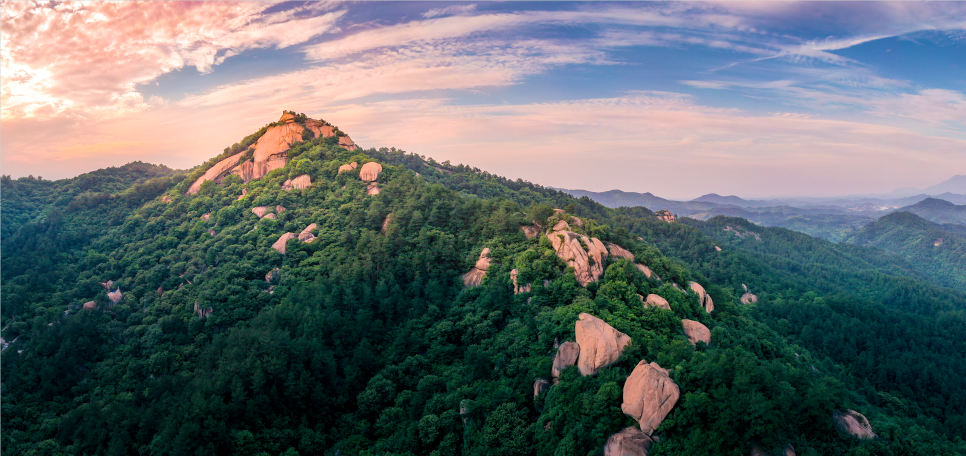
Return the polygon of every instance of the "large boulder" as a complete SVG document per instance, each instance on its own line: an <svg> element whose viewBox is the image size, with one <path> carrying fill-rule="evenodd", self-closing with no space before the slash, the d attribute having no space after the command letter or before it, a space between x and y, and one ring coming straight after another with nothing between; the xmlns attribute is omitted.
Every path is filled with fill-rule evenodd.
<svg viewBox="0 0 966 456"><path fill-rule="evenodd" d="M374 182L370 182L367 186L366 193L370 196L378 195L381 191L380 187L379 187L378 183Z"/></svg>
<svg viewBox="0 0 966 456"><path fill-rule="evenodd" d="M558 257L565 261L568 265L574 268L576 277L579 283L584 286L597 280L603 274L605 260L608 255L607 249L599 239L589 237L565 230L548 232L547 237L551 242Z"/></svg>
<svg viewBox="0 0 966 456"><path fill-rule="evenodd" d="M534 398L545 392L549 390L550 384L546 379L540 379L536 380L533 385L533 394Z"/></svg>
<svg viewBox="0 0 966 456"><path fill-rule="evenodd" d="M358 150L359 148L351 139L350 137L346 136L340 136L338 142L339 146L343 147L349 150Z"/></svg>
<svg viewBox="0 0 966 456"><path fill-rule="evenodd" d="M660 277L657 277L649 267L645 265L639 263L635 265L639 271L640 270L648 279L655 278L660 281Z"/></svg>
<svg viewBox="0 0 966 456"><path fill-rule="evenodd" d="M627 259L634 261L634 256L631 252L616 244L610 243L605 243L605 244L610 255L615 257Z"/></svg>
<svg viewBox="0 0 966 456"><path fill-rule="evenodd" d="M351 162L353 163L345 164L341 165L338 169L338 173L347 172L352 170L358 167L358 163L356 162Z"/></svg>
<svg viewBox="0 0 966 456"><path fill-rule="evenodd" d="M871 439L877 436L873 431L869 422L865 416L860 413L853 410L848 410L845 412L835 411L833 414L833 419L838 428L844 432L861 439Z"/></svg>
<svg viewBox="0 0 966 456"><path fill-rule="evenodd" d="M675 405L680 396L680 389L670 378L667 371L655 363L648 363L642 359L635 368L624 384L622 410L626 414L637 420L642 431L647 435L651 435Z"/></svg>
<svg viewBox="0 0 966 456"><path fill-rule="evenodd" d="M324 123L318 120L312 119L306 119L305 126L307 128L313 133L315 138L323 137L322 138L335 136L334 126L329 125Z"/></svg>
<svg viewBox="0 0 966 456"><path fill-rule="evenodd" d="M747 292L742 295L740 299L743 304L746 304L755 303L758 301L758 297L756 295L749 292Z"/></svg>
<svg viewBox="0 0 966 456"><path fill-rule="evenodd" d="M607 441L604 448L604 456L647 456L650 447L652 443L652 439L638 428L634 427L627 427L621 431L610 436Z"/></svg>
<svg viewBox="0 0 966 456"><path fill-rule="evenodd" d="M696 293L699 298L699 302L705 309L707 313L711 313L714 309L712 298L707 293L705 289L701 285L693 281L689 283L690 289Z"/></svg>
<svg viewBox="0 0 966 456"><path fill-rule="evenodd" d="M474 287L480 285L490 264L490 248L484 248L481 253L474 267L467 273L462 276L463 282L466 287Z"/></svg>
<svg viewBox="0 0 966 456"><path fill-rule="evenodd" d="M89 301L85 303L84 302L82 309L85 310L92 310L96 309L97 306L95 301Z"/></svg>
<svg viewBox="0 0 966 456"><path fill-rule="evenodd" d="M575 324L576 337L580 350L577 364L581 374L585 376L596 374L600 369L616 362L619 358L623 350L631 341L630 337L618 331L602 320L587 313L581 313L578 320Z"/></svg>
<svg viewBox="0 0 966 456"><path fill-rule="evenodd" d="M517 279L519 273L518 269L512 269L510 275L511 279L513 283L514 289L514 294L525 293L531 291L531 284L519 284Z"/></svg>
<svg viewBox="0 0 966 456"><path fill-rule="evenodd" d="M252 213L258 217L261 218L265 217L265 216L268 212L270 208L266 206L259 206L251 209Z"/></svg>
<svg viewBox="0 0 966 456"><path fill-rule="evenodd" d="M117 304L121 301L123 296L121 291L119 287L117 289L113 291L108 293L108 297L114 306L115 305Z"/></svg>
<svg viewBox="0 0 966 456"><path fill-rule="evenodd" d="M654 293L648 295L644 301L645 307L657 307L662 308L667 310L671 310L671 307L666 299Z"/></svg>
<svg viewBox="0 0 966 456"><path fill-rule="evenodd" d="M317 224L312 223L302 230L298 236L298 239L303 242L308 243L314 241L316 237L314 236L313 231L317 228Z"/></svg>
<svg viewBox="0 0 966 456"><path fill-rule="evenodd" d="M575 342L569 341L560 345L554 358L551 373L555 382L565 368L575 365L577 363L581 349L579 344Z"/></svg>
<svg viewBox="0 0 966 456"><path fill-rule="evenodd" d="M711 337L710 330L703 324L694 320L682 319L682 325L686 336L693 345L696 345L698 341L704 341L705 344L710 345Z"/></svg>
<svg viewBox="0 0 966 456"><path fill-rule="evenodd" d="M532 239L536 237L540 234L541 228L539 225L524 225L520 227L527 239Z"/></svg>
<svg viewBox="0 0 966 456"><path fill-rule="evenodd" d="M282 190L303 189L307 188L312 185L311 178L308 174L304 174L294 178L286 180L282 185Z"/></svg>
<svg viewBox="0 0 966 456"><path fill-rule="evenodd" d="M380 163L374 162L369 162L361 166L360 172L360 179L365 182L372 182L377 180L383 168Z"/></svg>
<svg viewBox="0 0 966 456"><path fill-rule="evenodd" d="M271 247L276 250L283 255L286 254L287 246L287 242L298 237L295 233L284 233Z"/></svg>

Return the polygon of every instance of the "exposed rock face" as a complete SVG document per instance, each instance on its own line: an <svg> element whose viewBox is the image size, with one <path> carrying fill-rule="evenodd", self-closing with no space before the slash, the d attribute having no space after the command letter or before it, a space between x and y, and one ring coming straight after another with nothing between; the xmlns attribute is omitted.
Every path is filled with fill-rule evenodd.
<svg viewBox="0 0 966 456"><path fill-rule="evenodd" d="M712 299L701 285L693 281L689 283L689 288L698 295L699 299L699 303L705 308L706 312L711 313L714 309L714 307Z"/></svg>
<svg viewBox="0 0 966 456"><path fill-rule="evenodd" d="M347 136L340 136L338 142L339 146L343 147L349 150L359 150L358 146Z"/></svg>
<svg viewBox="0 0 966 456"><path fill-rule="evenodd" d="M941 246L943 242L943 238L936 238L938 239L934 240L933 245L936 247Z"/></svg>
<svg viewBox="0 0 966 456"><path fill-rule="evenodd" d="M703 341L710 346L711 336L710 330L704 325L694 320L682 319L682 325L686 336L693 345L696 345L698 341Z"/></svg>
<svg viewBox="0 0 966 456"><path fill-rule="evenodd" d="M277 205L275 208L277 214L280 214L288 209L280 205Z"/></svg>
<svg viewBox="0 0 966 456"><path fill-rule="evenodd" d="M722 251L722 250L719 246L715 245L717 246L714 246L715 250L718 252Z"/></svg>
<svg viewBox="0 0 966 456"><path fill-rule="evenodd" d="M652 306L661 308L671 310L671 307L666 299L656 294L649 294L644 301L646 307Z"/></svg>
<svg viewBox="0 0 966 456"><path fill-rule="evenodd" d="M246 196L248 192L247 188L242 190L242 194L238 196L236 200L240 200Z"/></svg>
<svg viewBox="0 0 966 456"><path fill-rule="evenodd" d="M581 349L579 344L575 342L569 341L560 345L554 358L551 373L555 382L565 368L575 365L577 363Z"/></svg>
<svg viewBox="0 0 966 456"><path fill-rule="evenodd" d="M666 209L656 211L655 215L661 220L670 223L676 221L676 216Z"/></svg>
<svg viewBox="0 0 966 456"><path fill-rule="evenodd" d="M280 268L275 267L277 268L274 268L265 275L265 279L267 283L271 283L276 282L279 280L280 276Z"/></svg>
<svg viewBox="0 0 966 456"><path fill-rule="evenodd" d="M464 285L468 287L474 287L480 285L490 264L490 248L484 248L481 253L474 267L467 273L462 276Z"/></svg>
<svg viewBox="0 0 966 456"><path fill-rule="evenodd" d="M575 324L576 339L580 349L578 361L578 368L583 376L596 374L598 370L611 364L618 360L625 346L631 342L631 338L615 329L602 320L587 313L581 313L578 320Z"/></svg>
<svg viewBox="0 0 966 456"><path fill-rule="evenodd" d="M346 172L356 168L358 167L358 163L356 162L351 162L353 163L341 165L338 169L338 173Z"/></svg>
<svg viewBox="0 0 966 456"><path fill-rule="evenodd" d="M568 231L570 230L570 226L567 222L563 220L560 220L553 226L552 231Z"/></svg>
<svg viewBox="0 0 966 456"><path fill-rule="evenodd" d="M210 220L210 212L202 215L201 219L206 221L209 220Z"/></svg>
<svg viewBox="0 0 966 456"><path fill-rule="evenodd" d="M360 173L360 179L365 182L372 182L377 180L379 175L382 171L382 165L376 162L368 162L361 166Z"/></svg>
<svg viewBox="0 0 966 456"><path fill-rule="evenodd" d="M303 189L308 188L311 184L311 178L308 174L304 174L291 179L286 180L282 186L282 190Z"/></svg>
<svg viewBox="0 0 966 456"><path fill-rule="evenodd" d="M634 260L634 256L631 252L616 244L610 243L605 243L605 244L610 255L620 258L628 259L632 261Z"/></svg>
<svg viewBox="0 0 966 456"><path fill-rule="evenodd" d="M200 307L197 301L195 301L194 306L194 311L200 318L205 319L213 313L213 307L204 308Z"/></svg>
<svg viewBox="0 0 966 456"><path fill-rule="evenodd" d="M297 236L293 233L286 233L281 235L279 239L272 245L272 248L276 250L283 255L286 254L286 247L289 240L297 238Z"/></svg>
<svg viewBox="0 0 966 456"><path fill-rule="evenodd" d="M327 125L317 120L313 119L306 119L305 125L309 130L313 132L315 138L324 137L322 138L335 136L334 128L330 125Z"/></svg>
<svg viewBox="0 0 966 456"><path fill-rule="evenodd" d="M534 399L545 391L549 390L550 384L546 379L540 379L536 380L533 385L533 393Z"/></svg>
<svg viewBox="0 0 966 456"><path fill-rule="evenodd" d="M513 283L514 289L514 294L529 292L531 291L531 284L520 285L517 280L518 275L519 273L518 269L512 269L510 275L511 279Z"/></svg>
<svg viewBox="0 0 966 456"><path fill-rule="evenodd" d="M378 185L378 183L374 182L372 182L367 185L367 195L371 196L378 195L381 191Z"/></svg>
<svg viewBox="0 0 966 456"><path fill-rule="evenodd" d="M257 216L257 217L261 218L263 217L268 213L269 207L265 206L260 206L252 208L251 212Z"/></svg>
<svg viewBox="0 0 966 456"><path fill-rule="evenodd" d="M642 359L625 382L623 393L622 411L639 422L641 430L647 435L651 435L664 419L676 403L680 396L680 389L670 378L667 371L655 363L648 363Z"/></svg>
<svg viewBox="0 0 966 456"><path fill-rule="evenodd" d="M747 292L742 295L740 299L743 304L755 303L758 301L758 297L750 292Z"/></svg>
<svg viewBox="0 0 966 456"><path fill-rule="evenodd" d="M271 127L258 140L255 144L254 149L252 179L258 179L264 176L270 171L283 167L287 160L287 152L294 143L302 140L302 134L304 127L290 119L284 124Z"/></svg>
<svg viewBox="0 0 966 456"><path fill-rule="evenodd" d="M194 194L198 192L201 186L205 181L214 180L222 176L237 165L239 161L246 152L243 151L222 160L210 168L189 187L187 194Z"/></svg>
<svg viewBox="0 0 966 456"><path fill-rule="evenodd" d="M112 303L114 305L118 304L122 299L123 296L121 291L119 287L114 291L108 293L108 297Z"/></svg>
<svg viewBox="0 0 966 456"><path fill-rule="evenodd" d="M604 448L604 456L647 456L652 441L650 437L639 429L635 427L627 427L621 431L610 436L607 441Z"/></svg>
<svg viewBox="0 0 966 456"><path fill-rule="evenodd" d="M844 432L861 439L871 439L877 436L873 431L870 424L865 416L853 410L848 410L844 413L835 410L833 415L833 419L837 426Z"/></svg>
<svg viewBox="0 0 966 456"><path fill-rule="evenodd" d="M541 228L539 225L524 225L520 227L523 232L528 239L532 239L540 234Z"/></svg>
<svg viewBox="0 0 966 456"><path fill-rule="evenodd" d="M91 310L96 309L96 302L94 301L89 301L85 303L84 302L82 309L85 310Z"/></svg>
<svg viewBox="0 0 966 456"><path fill-rule="evenodd" d="M303 242L308 243L314 241L316 238L312 232L317 228L317 224L313 223L302 230L298 236L298 239Z"/></svg>
<svg viewBox="0 0 966 456"><path fill-rule="evenodd" d="M263 217L266 219L273 220L277 219L277 218L276 214L272 213L268 214L267 214Z"/></svg>
<svg viewBox="0 0 966 456"><path fill-rule="evenodd" d="M108 280L108 281L101 283L102 287L106 290L111 291L109 290L113 287L113 283L114 283L112 280Z"/></svg>
<svg viewBox="0 0 966 456"><path fill-rule="evenodd" d="M636 264L635 266L649 279L653 277L654 275L653 271L647 266L642 264Z"/></svg>
<svg viewBox="0 0 966 456"><path fill-rule="evenodd" d="M383 234L385 234L392 221L393 217L393 214L388 214L390 215L387 215L382 224L380 232Z"/></svg>
<svg viewBox="0 0 966 456"><path fill-rule="evenodd" d="M165 195L161 200L162 203L169 203L172 201L170 197L171 196Z"/></svg>
<svg viewBox="0 0 966 456"><path fill-rule="evenodd" d="M546 234L553 246L558 257L566 261L568 265L574 268L576 277L579 283L584 286L595 281L604 273L604 261L608 254L607 249L600 240L575 233L571 231L554 231Z"/></svg>

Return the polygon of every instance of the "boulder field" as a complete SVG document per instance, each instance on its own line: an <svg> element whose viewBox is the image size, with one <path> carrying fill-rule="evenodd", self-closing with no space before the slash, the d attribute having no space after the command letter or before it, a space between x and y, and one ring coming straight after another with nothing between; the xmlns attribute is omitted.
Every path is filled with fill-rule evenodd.
<svg viewBox="0 0 966 456"><path fill-rule="evenodd" d="M262 178L270 171L284 167L288 160L288 151L295 143L303 140L303 134L307 131L315 138L337 136L336 129L327 123L313 119L306 119L304 126L296 121L296 116L286 111L276 124L268 128L265 132L250 148L232 155L220 161L210 168L191 185L187 191L188 195L197 193L204 182L209 181L219 182L229 174L236 174L246 182ZM339 136L339 145L349 150L357 150L358 146L347 136ZM250 151L252 158L241 161ZM293 185L292 188L306 188Z"/></svg>

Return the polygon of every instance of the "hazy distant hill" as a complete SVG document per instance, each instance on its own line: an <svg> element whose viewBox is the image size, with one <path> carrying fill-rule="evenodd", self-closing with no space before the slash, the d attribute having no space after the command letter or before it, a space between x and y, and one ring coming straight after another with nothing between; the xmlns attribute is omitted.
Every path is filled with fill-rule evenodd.
<svg viewBox="0 0 966 456"><path fill-rule="evenodd" d="M933 186L931 186L923 190L923 193L931 195L935 195L943 193L966 194L966 175L957 175L943 182Z"/></svg>
<svg viewBox="0 0 966 456"><path fill-rule="evenodd" d="M936 283L961 289L966 289L966 239L960 230L956 231L924 219L912 212L896 212L885 216L865 226L847 238L846 243L875 247L903 257L922 273L932 278Z"/></svg>
<svg viewBox="0 0 966 456"><path fill-rule="evenodd" d="M656 196L648 192L646 193L627 192L619 190L612 190L604 192L595 192L583 190L557 189L579 198L585 196L605 206L613 208L642 206L652 210L668 209L673 213L680 215L690 215L721 206L722 205L712 202L705 202L699 201L685 202L670 200Z"/></svg>
<svg viewBox="0 0 966 456"><path fill-rule="evenodd" d="M707 202L725 205L733 205L747 208L750 207L756 207L775 206L774 202L755 200L747 200L733 195L727 196L722 196L714 193L710 193L690 201L695 202Z"/></svg>
<svg viewBox="0 0 966 456"><path fill-rule="evenodd" d="M898 209L897 212L909 212L917 215L929 221L939 224L959 224L966 225L966 205L957 205L945 200L933 198L928 198L920 202Z"/></svg>

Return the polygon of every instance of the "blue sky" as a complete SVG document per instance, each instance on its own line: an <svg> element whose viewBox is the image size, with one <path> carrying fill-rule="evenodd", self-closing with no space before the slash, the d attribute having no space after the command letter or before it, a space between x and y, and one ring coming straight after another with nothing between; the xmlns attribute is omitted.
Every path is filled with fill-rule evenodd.
<svg viewBox="0 0 966 456"><path fill-rule="evenodd" d="M550 186L601 191L615 188L689 199L710 192L748 197L815 196L886 192L901 187L925 187L966 171L966 3L782 2L695 3L415 2L365 3L111 3L38 5L6 2L3 7L2 173L60 178L137 159L182 168L196 166L290 108L334 123L365 147L394 147Z"/></svg>

